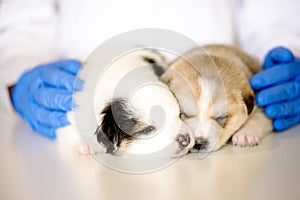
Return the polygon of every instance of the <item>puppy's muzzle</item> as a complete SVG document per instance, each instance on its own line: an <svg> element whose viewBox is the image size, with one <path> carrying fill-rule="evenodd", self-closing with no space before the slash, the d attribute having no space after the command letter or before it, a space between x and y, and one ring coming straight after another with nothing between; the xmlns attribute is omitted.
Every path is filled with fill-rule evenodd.
<svg viewBox="0 0 300 200"><path fill-rule="evenodd" d="M180 134L178 135L176 140L181 148L185 148L186 147L190 144L191 140L190 135L188 134Z"/></svg>
<svg viewBox="0 0 300 200"><path fill-rule="evenodd" d="M206 150L209 145L209 141L208 140L201 137L199 138L195 138L194 146L190 149L190 152L197 152L201 151ZM189 134L179 134L176 139L181 149L183 149L187 147L191 144L191 138Z"/></svg>
<svg viewBox="0 0 300 200"><path fill-rule="evenodd" d="M193 150L199 151L204 150L206 149L209 143L208 140L207 140L203 138L195 138L195 145L193 146Z"/></svg>

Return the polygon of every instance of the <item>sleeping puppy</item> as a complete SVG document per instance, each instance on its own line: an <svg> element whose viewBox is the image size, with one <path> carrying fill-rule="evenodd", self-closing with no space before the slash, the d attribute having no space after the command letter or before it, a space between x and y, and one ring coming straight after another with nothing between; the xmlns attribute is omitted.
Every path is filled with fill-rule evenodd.
<svg viewBox="0 0 300 200"><path fill-rule="evenodd" d="M106 153L116 155L148 155L162 157L177 157L186 154L194 143L189 141L193 137L192 131L180 118L180 112L178 102L166 84L159 79L163 71L165 64L164 58L157 52L147 49L141 49L124 54L115 60L107 68L104 74L99 77L94 98L94 111L98 123L93 132L89 133L92 139L85 144L85 148L80 147L79 154L84 155ZM83 70L89 63L88 61L84 63ZM65 138L64 141L72 139ZM97 143L96 148L93 144Z"/></svg>
<svg viewBox="0 0 300 200"><path fill-rule="evenodd" d="M177 99L180 106L181 118L186 123L193 129L194 135L194 145L191 150L193 152L207 152L216 150L226 144L230 139L234 145L245 146L250 146L257 145L266 134L272 131L272 125L271 120L266 117L261 110L255 106L255 102L254 93L249 85L248 81L253 74L257 72L258 61L235 47L223 45L208 45L201 48L195 49L185 55L174 62L168 70L162 75L161 80L167 84Z"/></svg>

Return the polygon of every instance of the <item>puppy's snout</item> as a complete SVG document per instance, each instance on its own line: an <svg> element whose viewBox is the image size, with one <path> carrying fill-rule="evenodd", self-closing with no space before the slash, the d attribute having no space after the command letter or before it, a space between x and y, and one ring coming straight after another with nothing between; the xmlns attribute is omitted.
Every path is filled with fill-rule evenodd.
<svg viewBox="0 0 300 200"><path fill-rule="evenodd" d="M200 151L198 150L203 150L207 148L208 144L208 140L207 140L203 138L195 138L195 146L194 144L193 149Z"/></svg>
<svg viewBox="0 0 300 200"><path fill-rule="evenodd" d="M180 146L184 148L185 147L187 147L190 143L191 142L190 135L188 134L179 134L177 137L176 141L178 142Z"/></svg>

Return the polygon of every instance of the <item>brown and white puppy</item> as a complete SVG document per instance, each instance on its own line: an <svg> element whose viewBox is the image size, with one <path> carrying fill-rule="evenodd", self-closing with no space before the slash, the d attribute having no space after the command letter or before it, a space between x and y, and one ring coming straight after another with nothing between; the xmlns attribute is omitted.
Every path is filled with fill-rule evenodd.
<svg viewBox="0 0 300 200"><path fill-rule="evenodd" d="M209 45L195 49L189 52L181 58L175 61L168 70L161 78L169 87L178 100L181 111L181 118L193 129L195 144L191 151L194 152L206 152L216 150L225 145L231 137L233 145L246 146L257 145L262 137L272 131L272 122L263 113L261 109L255 107L255 102L254 93L249 84L248 80L253 74L257 72L258 61L237 48L232 46L220 45Z"/></svg>

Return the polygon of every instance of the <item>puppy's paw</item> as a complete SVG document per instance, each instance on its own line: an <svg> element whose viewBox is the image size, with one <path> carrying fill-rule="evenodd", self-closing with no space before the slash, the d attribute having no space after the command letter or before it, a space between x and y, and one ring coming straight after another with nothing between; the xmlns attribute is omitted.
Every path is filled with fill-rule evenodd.
<svg viewBox="0 0 300 200"><path fill-rule="evenodd" d="M80 146L77 150L77 154L81 156L87 156L91 155L89 150L87 149L82 145L80 145Z"/></svg>
<svg viewBox="0 0 300 200"><path fill-rule="evenodd" d="M232 143L234 146L249 147L255 146L259 144L260 140L259 136L253 132L249 130L241 129L243 130L240 130L236 133L233 135L232 139Z"/></svg>

